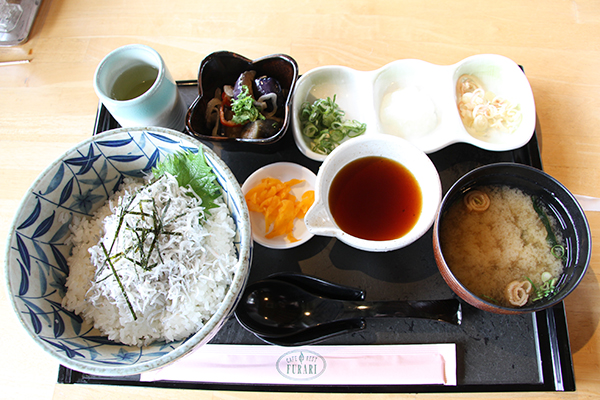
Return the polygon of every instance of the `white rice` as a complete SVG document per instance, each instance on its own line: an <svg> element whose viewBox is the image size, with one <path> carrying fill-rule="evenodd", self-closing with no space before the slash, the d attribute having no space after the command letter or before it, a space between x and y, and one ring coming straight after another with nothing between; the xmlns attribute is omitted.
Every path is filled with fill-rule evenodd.
<svg viewBox="0 0 600 400"><path fill-rule="evenodd" d="M167 174L151 185L127 178L120 191L114 194L105 205L98 210L93 218L76 221L71 225L73 249L68 261L70 271L66 285L68 289L62 305L88 320L110 339L129 345L143 346L158 340L173 341L183 339L198 331L216 311L223 300L231 283L237 258L234 245L235 226L228 209L221 199L217 200L218 207L205 212L200 198L191 190L179 187L175 178ZM125 214L117 240L114 239L123 209L135 196L130 210L143 208L146 214L153 214L152 198L169 234L159 234L156 248L160 249L160 257L156 250L150 251L153 238L151 234L144 243L144 255L151 254L147 269L125 258L114 259L112 263L123 287L118 282L102 247L101 242L112 256L124 252L139 240L132 229L125 229L125 225L152 227L153 217ZM144 259L130 251L128 256L139 263Z"/></svg>

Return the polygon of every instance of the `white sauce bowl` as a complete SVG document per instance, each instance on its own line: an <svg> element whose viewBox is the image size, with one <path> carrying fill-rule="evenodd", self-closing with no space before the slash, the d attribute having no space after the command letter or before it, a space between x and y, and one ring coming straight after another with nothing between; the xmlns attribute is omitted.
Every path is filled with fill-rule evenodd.
<svg viewBox="0 0 600 400"><path fill-rule="evenodd" d="M325 160L319 170L315 186L315 201L313 205L308 211L304 221L309 231L315 235L332 236L353 247L361 250L377 252L391 251L405 247L417 240L427 232L434 222L439 205L441 201L442 191L439 175L434 165L427 155L404 139L371 131L368 129L365 135L343 143L332 152ZM410 231L403 236L396 239L379 241L362 239L348 234L339 228L332 215L328 203L330 186L335 176L344 166L357 159L371 156L384 157L398 162L410 171L417 181L421 190L422 198L422 208L421 213L416 223Z"/></svg>

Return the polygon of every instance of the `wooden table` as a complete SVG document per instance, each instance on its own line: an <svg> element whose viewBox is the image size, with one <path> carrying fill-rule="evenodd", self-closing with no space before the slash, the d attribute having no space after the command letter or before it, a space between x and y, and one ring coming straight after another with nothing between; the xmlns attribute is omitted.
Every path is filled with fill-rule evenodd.
<svg viewBox="0 0 600 400"><path fill-rule="evenodd" d="M2 186L0 193L0 232L7 232L21 198L39 173L62 153L92 133L98 101L91 84L94 71L101 58L116 47L132 43L149 44L163 56L175 79L195 79L200 61L212 51L231 50L252 58L279 52L295 57L302 73L321 65L340 64L360 70L374 70L396 59L415 58L438 64L452 64L472 54L499 53L524 66L534 93L543 136L542 156L545 170L577 194L600 197L600 3L592 0L573 1L557 0L458 1L342 0L331 1L295 0L245 1L142 0L45 0L42 5L29 41L15 48L0 48L0 61L31 60L28 64L0 67L0 170ZM0 334L3 339L0 381L0 398L70 399L120 397L164 399L301 399L369 398L378 399L415 398L600 398L600 299L597 276L600 272L599 244L595 244L590 269L580 285L565 302L577 385L576 393L433 395L376 395L280 394L168 390L56 384L58 364L38 348L19 325L10 306L4 284L0 290ZM600 213L587 212L595 242L600 232Z"/></svg>

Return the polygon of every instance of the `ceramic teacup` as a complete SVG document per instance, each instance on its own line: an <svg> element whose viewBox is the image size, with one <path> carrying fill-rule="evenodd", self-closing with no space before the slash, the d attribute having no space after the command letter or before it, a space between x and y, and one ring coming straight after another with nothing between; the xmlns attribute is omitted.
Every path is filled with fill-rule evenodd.
<svg viewBox="0 0 600 400"><path fill-rule="evenodd" d="M305 215L305 223L309 231L316 235L335 237L352 247L367 251L379 252L395 250L409 245L425 234L433 224L441 200L442 190L439 175L434 165L427 155L405 139L390 135L378 133L375 133L355 138L343 143L332 152L324 161L318 172L315 188L315 202ZM409 231L399 237L387 240L368 240L350 234L341 229L334 219L329 203L330 189L337 174L348 164L358 159L371 156L391 159L406 168L414 177L421 192L422 204L420 213L415 223ZM368 207L376 206L374 202L363 206Z"/></svg>
<svg viewBox="0 0 600 400"><path fill-rule="evenodd" d="M118 48L110 53L101 61L96 70L94 81L94 88L100 100L120 125L124 127L141 126L154 126L174 129L180 131L184 131L186 109L179 95L177 86L159 53L150 47L139 44L134 44Z"/></svg>

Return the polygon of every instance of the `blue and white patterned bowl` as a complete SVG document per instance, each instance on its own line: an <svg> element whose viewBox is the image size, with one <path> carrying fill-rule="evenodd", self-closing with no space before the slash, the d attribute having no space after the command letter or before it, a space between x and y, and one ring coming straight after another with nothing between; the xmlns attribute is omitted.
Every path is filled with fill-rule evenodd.
<svg viewBox="0 0 600 400"><path fill-rule="evenodd" d="M233 282L218 310L199 332L184 340L170 343L158 342L145 347L127 346L110 341L80 317L62 307L61 303L65 293L65 284L69 269L66 261L71 248L64 243L69 234L68 226L73 215L91 216L119 186L125 176L141 176L167 155L182 150L197 151L202 144L194 139L175 131L161 128L129 128L105 132L81 143L62 156L38 177L25 196L17 212L8 237L6 260L6 275L10 299L17 316L26 330L35 341L62 364L74 370L97 375L113 376L134 375L163 366L183 356L196 347L208 342L232 314L247 281L252 254L252 243L248 211L239 183L224 162L208 148L203 148L207 161L217 176L237 228L236 244L239 257Z"/></svg>

